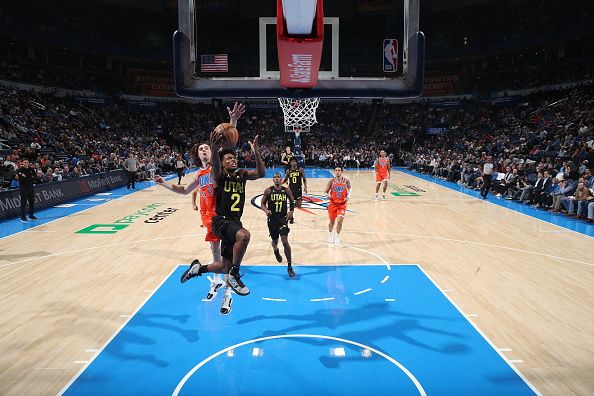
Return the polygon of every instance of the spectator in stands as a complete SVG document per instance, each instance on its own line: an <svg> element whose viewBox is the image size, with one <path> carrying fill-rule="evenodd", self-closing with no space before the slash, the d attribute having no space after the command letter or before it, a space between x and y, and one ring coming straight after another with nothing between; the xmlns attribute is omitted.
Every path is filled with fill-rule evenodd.
<svg viewBox="0 0 594 396"><path fill-rule="evenodd" d="M560 210L562 199L572 196L576 186L573 182L574 181L562 179L559 183L559 192L552 194L552 207L551 211L555 213L561 212Z"/></svg>
<svg viewBox="0 0 594 396"><path fill-rule="evenodd" d="M127 174L128 178L127 185L127 189L131 188L135 191L135 186L136 172L138 171L139 165L138 160L134 156L133 152L130 152L127 159L123 163L123 167Z"/></svg>

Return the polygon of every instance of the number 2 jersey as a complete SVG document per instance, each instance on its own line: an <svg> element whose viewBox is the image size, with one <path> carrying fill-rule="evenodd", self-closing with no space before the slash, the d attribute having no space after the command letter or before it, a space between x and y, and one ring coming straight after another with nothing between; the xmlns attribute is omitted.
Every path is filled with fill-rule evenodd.
<svg viewBox="0 0 594 396"><path fill-rule="evenodd" d="M245 200L245 187L246 183L245 172L240 172L238 171L230 175L223 171L222 174L217 182L218 186L215 188L216 202L216 214L234 220L240 221L243 211Z"/></svg>

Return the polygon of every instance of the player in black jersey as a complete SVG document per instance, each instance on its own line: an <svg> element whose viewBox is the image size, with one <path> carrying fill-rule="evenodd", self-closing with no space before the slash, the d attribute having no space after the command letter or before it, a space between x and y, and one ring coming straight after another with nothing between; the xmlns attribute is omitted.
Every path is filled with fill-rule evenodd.
<svg viewBox="0 0 594 396"><path fill-rule="evenodd" d="M299 168L297 160L295 157L292 157L290 161L290 168L286 170L285 178L282 182L282 184L288 183L290 189L294 197L296 204L296 208L301 208L303 196L302 187L303 184L303 189L306 195L307 193L307 184L303 168ZM289 220L291 224L295 221L292 215Z"/></svg>
<svg viewBox="0 0 594 396"><path fill-rule="evenodd" d="M255 137L253 143L249 142L256 161L256 170L237 169L237 158L234 149L228 148L220 150L223 137L221 132L214 131L211 135L211 145L213 152L219 153L211 157L212 165L211 173L216 197L216 215L213 219L212 224L214 234L222 239L221 248L222 261L206 265L200 263L197 259L192 262L188 270L182 275L181 282L185 282L193 277L209 272L230 274L226 283L239 295L244 296L250 293L249 288L243 283L239 271L242 260L250 240L250 232L243 227L241 221L245 200L245 189L246 181L259 179L265 175L265 166L259 153L258 136Z"/></svg>
<svg viewBox="0 0 594 396"><path fill-rule="evenodd" d="M294 155L291 151L291 150L290 146L286 146L285 150L281 155L281 159L280 161L281 165L285 167L285 171L289 169L290 167L290 162L293 157L294 159Z"/></svg>
<svg viewBox="0 0 594 396"><path fill-rule="evenodd" d="M288 241L288 234L290 231L287 222L292 216L295 205L294 197L290 189L282 186L281 173L274 173L273 180L274 185L265 190L262 198L261 209L266 213L269 231L272 242L273 251L278 262L282 262L282 257L278 248L278 243L279 235L283 245L288 267L287 270L289 277L293 278L296 276L292 266L291 248ZM289 203L289 211L287 211L287 200Z"/></svg>

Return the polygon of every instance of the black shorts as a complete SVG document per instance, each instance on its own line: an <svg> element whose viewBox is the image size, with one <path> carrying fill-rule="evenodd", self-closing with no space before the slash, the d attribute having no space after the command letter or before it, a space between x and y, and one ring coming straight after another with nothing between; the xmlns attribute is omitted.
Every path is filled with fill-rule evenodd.
<svg viewBox="0 0 594 396"><path fill-rule="evenodd" d="M302 199L302 189L300 188L290 188L291 191L294 199L296 201L300 199Z"/></svg>
<svg viewBox="0 0 594 396"><path fill-rule="evenodd" d="M286 219L279 219L275 217L269 217L268 222L269 234L272 239L275 240L279 238L279 236L285 236L289 234L290 230L287 224Z"/></svg>
<svg viewBox="0 0 594 396"><path fill-rule="evenodd" d="M233 259L233 246L235 242L236 235L239 230L243 228L242 224L239 220L235 220L216 215L212 220L212 228L215 235L221 239L221 253L222 257L231 260Z"/></svg>

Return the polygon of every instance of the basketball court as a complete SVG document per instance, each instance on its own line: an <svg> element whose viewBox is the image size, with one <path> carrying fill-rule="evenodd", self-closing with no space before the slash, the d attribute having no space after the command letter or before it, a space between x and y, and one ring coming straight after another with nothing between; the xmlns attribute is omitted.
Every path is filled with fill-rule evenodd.
<svg viewBox="0 0 594 396"><path fill-rule="evenodd" d="M251 232L251 241L242 265L250 296L234 296L231 314L219 315L222 292L212 301L204 301L210 282L206 275L181 284L180 277L194 258L207 263L212 256L198 212L191 209L190 196L178 196L151 182L139 183L138 191L116 189L38 212L39 222L24 224L15 219L1 223L0 274L0 395L62 394L157 395L221 394L226 395L397 395L584 395L593 393L594 320L594 275L592 227L520 209L520 205L480 200L474 193L404 170L393 171L386 200L374 200L375 178L372 170L346 170L353 188L338 247L328 243L327 199L323 192L332 174L330 170L306 168L308 192L289 235L297 278L288 279L286 265L275 262L264 214L258 207L276 169L267 169L265 178L247 183L243 226ZM297 158L301 153L300 133L317 133L315 110L327 99L379 99L397 102L417 97L423 92L425 35L419 30L419 0L391 1L400 9L385 29L358 31L356 18L346 18L339 2L334 2L310 1L309 31L300 31L303 26L290 6L253 17L242 47L200 38L217 21L201 18L193 0L179 0L179 29L173 36L174 87L179 96L201 100L279 99ZM347 39L364 35L378 53L377 73L365 76L340 61L341 53L368 48L366 42L352 48ZM223 79L199 69L206 62L214 62L220 50L242 58L245 69L231 70ZM370 14L385 11L381 3L361 2Z"/></svg>
<svg viewBox="0 0 594 396"><path fill-rule="evenodd" d="M369 390L383 394L587 394L593 385L591 375L593 298L590 286L594 279L591 257L592 238L396 171L390 184L417 187L419 196L389 196L386 201L373 200L374 178L370 171L346 171L354 188L343 230L343 247L327 244L327 215L320 197L330 172L326 170L309 170L310 205L297 213L289 235L298 279L288 280L285 264L277 264L270 248L264 213L246 200L244 226L253 233L243 269L252 293L247 297L234 296L233 311L227 317L219 314L221 294L211 302L202 301L209 286L206 276L180 285L179 277L192 258L210 259L197 213L191 209L189 199L148 183L132 194L121 194L77 213L56 215L56 207L39 213L39 218L50 222L3 237L0 267L2 282L2 350L0 354L2 394L203 394L211 391L223 394L298 394L323 391L327 394L359 394ZM177 210L156 224L137 219L122 230L96 229L113 233L76 233L95 224L107 225L150 207L153 213L169 208ZM247 197L256 199L270 183L271 169L266 179L248 183ZM103 194L90 199L106 199Z"/></svg>

